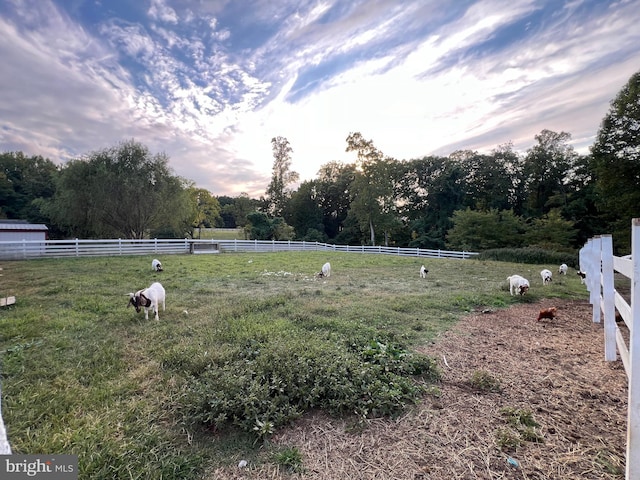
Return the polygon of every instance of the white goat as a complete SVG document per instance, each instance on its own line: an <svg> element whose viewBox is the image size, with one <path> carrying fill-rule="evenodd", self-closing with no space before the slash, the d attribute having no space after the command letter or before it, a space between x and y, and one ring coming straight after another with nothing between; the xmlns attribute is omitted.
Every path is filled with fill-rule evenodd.
<svg viewBox="0 0 640 480"><path fill-rule="evenodd" d="M558 270L559 274L566 275L568 270L568 266L564 263L560 265Z"/></svg>
<svg viewBox="0 0 640 480"><path fill-rule="evenodd" d="M513 275L506 278L510 285L510 294L513 295L515 291L520 295L526 294L530 286L529 281L525 278L519 275Z"/></svg>
<svg viewBox="0 0 640 480"><path fill-rule="evenodd" d="M426 278L426 274L428 273L428 268L427 270L423 264L420 269L420 278Z"/></svg>
<svg viewBox="0 0 640 480"><path fill-rule="evenodd" d="M157 272L162 272L163 270L163 268L161 262L157 259L153 259L152 264L152 269Z"/></svg>
<svg viewBox="0 0 640 480"><path fill-rule="evenodd" d="M147 289L140 290L135 293L129 293L130 299L128 306L133 305L135 308L138 314L143 306L146 320L148 320L148 311L152 309L155 314L155 320L159 321L159 304L162 303L163 311L165 310L165 290L159 282L154 282Z"/></svg>
<svg viewBox="0 0 640 480"><path fill-rule="evenodd" d="M321 271L316 275L320 278L325 277L330 277L331 271L331 266L329 262L328 262L323 265Z"/></svg>
<svg viewBox="0 0 640 480"><path fill-rule="evenodd" d="M541 277L542 277L543 285L547 285L551 283L552 281L552 273L551 271L547 269L543 269L540 273Z"/></svg>

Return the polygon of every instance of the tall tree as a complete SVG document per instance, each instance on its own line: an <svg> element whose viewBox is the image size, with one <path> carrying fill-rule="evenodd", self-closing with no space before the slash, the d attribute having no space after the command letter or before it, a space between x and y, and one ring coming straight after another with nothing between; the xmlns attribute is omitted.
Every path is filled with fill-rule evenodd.
<svg viewBox="0 0 640 480"><path fill-rule="evenodd" d="M200 188L190 187L188 191L195 209L193 223L193 228L213 228L222 226L221 207L218 199L211 194L208 190Z"/></svg>
<svg viewBox="0 0 640 480"><path fill-rule="evenodd" d="M381 151L376 148L371 140L367 140L357 131L348 135L346 152L357 152L357 170L353 185L351 208L363 231L368 230L370 237L370 245L376 245L376 228L383 232L387 244L391 233L400 226L396 210L393 183L395 175L395 161L385 158Z"/></svg>
<svg viewBox="0 0 640 480"><path fill-rule="evenodd" d="M607 215L614 239L614 245L623 245L628 249L630 242L629 232L631 218L640 217L640 72L635 72L612 102L609 111L602 122L595 142L591 149L596 177L596 187L600 194L598 206Z"/></svg>
<svg viewBox="0 0 640 480"><path fill-rule="evenodd" d="M425 158L410 161L405 164L403 187L403 198L405 205L414 206L405 211L405 216L409 219L411 231L411 246L426 248L444 248L446 232L452 227L451 218L454 211L466 208L466 173L460 164L445 157L423 157Z"/></svg>
<svg viewBox="0 0 640 480"><path fill-rule="evenodd" d="M286 189L289 185L298 181L299 174L291 169L292 162L291 157L293 150L286 138L278 136L271 139L271 141L274 160L272 172L272 179L266 191L266 195L269 207L269 213L276 218L282 215L286 207L286 203L290 197L291 190Z"/></svg>
<svg viewBox="0 0 640 480"><path fill-rule="evenodd" d="M292 214L291 225L295 230L297 238L305 240L319 240L324 241L325 239L323 220L323 213L319 204L318 191L317 186L319 182L316 180L303 182L300 186L297 191L293 193L291 200L291 206Z"/></svg>
<svg viewBox="0 0 640 480"><path fill-rule="evenodd" d="M66 226L69 233L77 236L102 237L144 238L163 231L163 235L182 236L189 233L194 213L187 193L185 180L173 176L168 166L168 157L163 154L151 155L146 146L132 140L113 147L91 153L85 159L71 161L62 169L54 198L47 210L57 222Z"/></svg>
<svg viewBox="0 0 640 480"><path fill-rule="evenodd" d="M553 205L548 203L550 197L559 196L563 205L566 201L568 176L578 156L570 144L571 134L564 132L557 133L546 129L534 137L538 143L528 150L523 166L527 199L526 206L528 215L532 217L539 217L549 212Z"/></svg>
<svg viewBox="0 0 640 480"><path fill-rule="evenodd" d="M318 173L318 177L316 187L318 204L322 210L324 230L329 239L335 239L342 230L350 208L352 186L356 173L356 166L353 164L344 164L337 161L333 161L322 165Z"/></svg>
<svg viewBox="0 0 640 480"><path fill-rule="evenodd" d="M26 156L21 152L5 152L0 155L0 215L7 218L27 220L36 223L48 223L48 217L44 216L39 207L40 203L48 201L55 193L55 180L59 172L58 167L51 161L40 156Z"/></svg>

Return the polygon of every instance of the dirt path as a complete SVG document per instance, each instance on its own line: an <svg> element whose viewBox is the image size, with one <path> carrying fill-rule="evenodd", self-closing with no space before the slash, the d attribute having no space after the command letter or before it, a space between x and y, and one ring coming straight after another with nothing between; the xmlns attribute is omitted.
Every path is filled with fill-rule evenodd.
<svg viewBox="0 0 640 480"><path fill-rule="evenodd" d="M418 406L397 420L373 420L360 430L346 421L333 419L320 414L307 416L293 427L282 431L272 441L277 444L297 448L302 452L305 471L301 474L283 472L272 466L220 469L208 478L233 479L392 479L404 480L501 479L623 479L626 433L627 380L621 362L604 362L604 339L602 326L591 323L591 307L587 302L545 301L538 304L523 304L495 312L475 313L462 320L456 327L425 347L424 352L437 358L444 374L442 383ZM539 308L558 307L558 318L536 322Z"/></svg>

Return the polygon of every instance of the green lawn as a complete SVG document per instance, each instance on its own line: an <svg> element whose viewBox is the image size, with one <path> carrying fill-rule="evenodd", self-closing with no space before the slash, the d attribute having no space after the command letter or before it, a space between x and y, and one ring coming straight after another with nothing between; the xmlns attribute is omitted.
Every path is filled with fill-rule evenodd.
<svg viewBox="0 0 640 480"><path fill-rule="evenodd" d="M414 381L406 363L418 361L412 349L426 343L474 308L504 308L515 302L532 302L544 297L586 298L588 294L576 275L555 276L553 286L542 288L539 270L544 267L556 271L557 267L467 260L433 260L354 253L296 252L250 254L178 255L161 257L165 272L151 271L152 256L36 260L4 263L0 296L16 295L17 304L0 309L0 370L2 374L3 414L14 453L59 453L79 455L80 478L200 478L203 469L249 457L254 461L269 461L256 439L268 438L268 433L309 406L340 414L354 387L346 378L359 375L349 362L364 358L368 376L358 378L390 400L357 413L363 415L392 413L414 394L409 380L419 385L430 380L419 376ZM128 293L145 287L160 280L167 291L167 311L160 311L159 323L127 307ZM506 277L515 272L528 277L532 285L527 297L510 297ZM313 276L326 260L332 263L332 276L326 280ZM424 262L429 270L426 280L419 278L419 267ZM298 406L287 410L286 399L295 399ZM399 371L398 377L371 377Z"/></svg>

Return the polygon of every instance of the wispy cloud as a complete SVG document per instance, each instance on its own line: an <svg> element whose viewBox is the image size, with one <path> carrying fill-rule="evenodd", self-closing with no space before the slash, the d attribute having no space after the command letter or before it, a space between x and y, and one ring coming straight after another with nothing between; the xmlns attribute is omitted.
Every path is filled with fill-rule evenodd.
<svg viewBox="0 0 640 480"><path fill-rule="evenodd" d="M249 9L243 1L151 0L133 5L81 2L72 10L61 0L8 0L0 6L0 55L3 59L3 74L0 78L0 150L20 150L62 161L133 137L155 151L167 152L175 172L218 194L262 194L268 184L272 162L270 139L278 134L288 138L293 148L293 167L306 179L314 177L322 164L332 160L353 160L344 152L348 132L359 131L385 153L399 159L449 153L459 148L489 150L510 140L522 151L533 144L535 135L545 128L572 133L577 147L587 150L612 99L640 63L638 0L604 2L595 0L553 1L472 0L439 2L376 0L341 2L334 0L273 1L255 0Z"/></svg>

